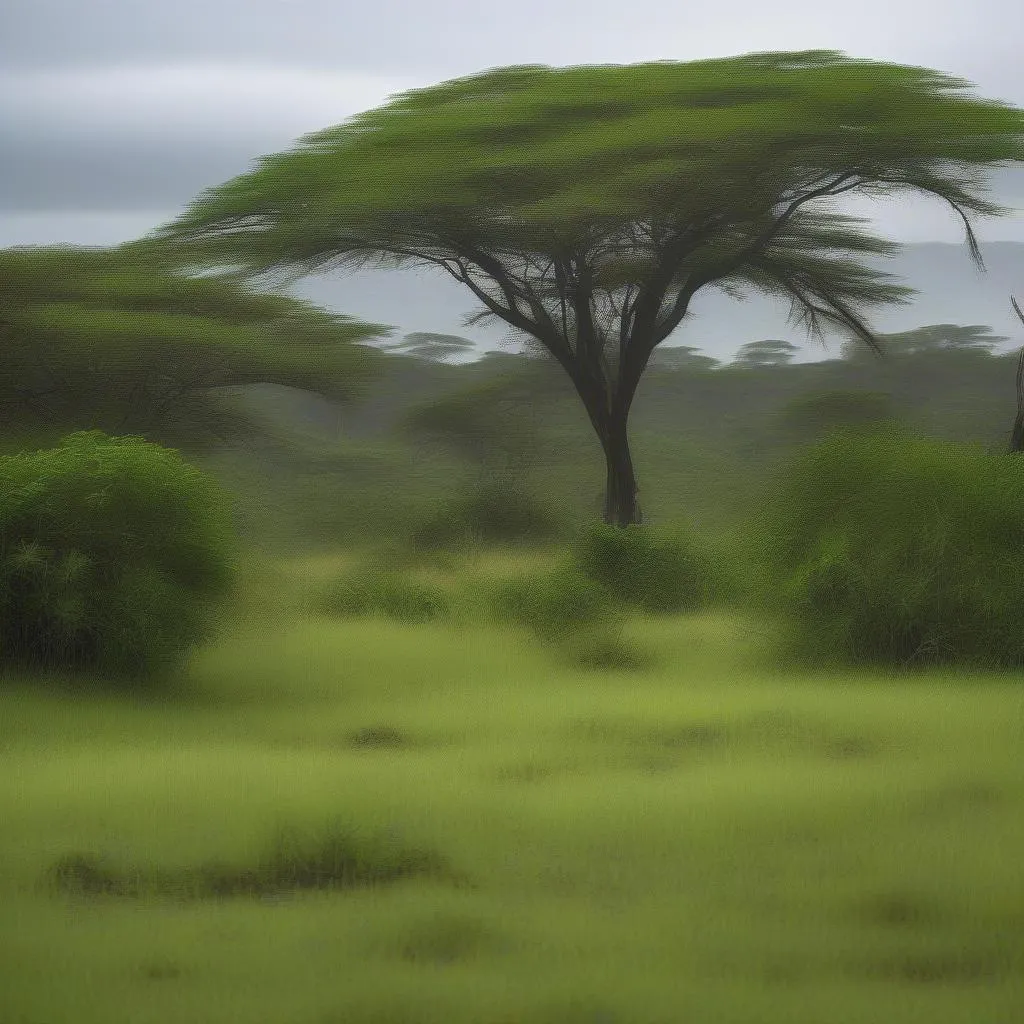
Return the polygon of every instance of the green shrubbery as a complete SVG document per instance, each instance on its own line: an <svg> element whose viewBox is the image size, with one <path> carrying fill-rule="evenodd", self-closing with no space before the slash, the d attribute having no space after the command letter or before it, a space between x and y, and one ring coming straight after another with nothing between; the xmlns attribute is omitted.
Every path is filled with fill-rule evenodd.
<svg viewBox="0 0 1024 1024"><path fill-rule="evenodd" d="M636 668L648 663L643 654L623 639L626 610L609 590L587 576L569 561L564 562L545 572L523 575L497 584L491 590L491 607L496 619L503 624L509 623L525 627L544 643L556 649L575 663L590 668Z"/></svg>
<svg viewBox="0 0 1024 1024"><path fill-rule="evenodd" d="M834 432L790 465L763 520L762 554L774 585L764 602L783 614L783 649L800 660L893 666L958 665L996 668L1024 666L1024 577L1020 571L1024 545L1024 461L1015 456L987 454L981 448L914 437L891 424L867 433Z"/></svg>
<svg viewBox="0 0 1024 1024"><path fill-rule="evenodd" d="M411 544L419 551L432 551L465 546L475 543L494 544L550 541L562 532L563 522L557 511L514 482L496 479L481 484L435 507L414 527Z"/></svg>
<svg viewBox="0 0 1024 1024"><path fill-rule="evenodd" d="M655 614L696 610L727 591L728 581L722 557L680 530L672 536L660 537L644 526L613 527L602 523L592 526L581 535L571 551L574 564L588 577L604 586L622 602Z"/></svg>
<svg viewBox="0 0 1024 1024"><path fill-rule="evenodd" d="M545 642L558 642L582 631L595 632L615 629L621 625L622 612L614 598L606 589L572 566L564 564L546 572L522 575L503 582L495 587L493 594L493 608L499 620L526 626Z"/></svg>
<svg viewBox="0 0 1024 1024"><path fill-rule="evenodd" d="M185 463L178 453L133 437L109 437L98 430L70 434L56 448L0 458L0 661L20 668L81 670L137 679L175 667L191 648L213 637L213 604L229 593L235 576L237 551L228 497L211 478Z"/></svg>
<svg viewBox="0 0 1024 1024"><path fill-rule="evenodd" d="M342 617L378 614L404 622L417 623L433 620L449 613L449 603L443 589L410 578L402 573L385 569L364 567L333 582L317 597L316 606L319 612Z"/></svg>

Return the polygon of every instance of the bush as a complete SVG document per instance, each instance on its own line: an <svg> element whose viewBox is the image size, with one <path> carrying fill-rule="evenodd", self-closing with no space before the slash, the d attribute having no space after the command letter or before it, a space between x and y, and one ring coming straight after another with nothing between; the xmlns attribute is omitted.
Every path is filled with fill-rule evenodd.
<svg viewBox="0 0 1024 1024"><path fill-rule="evenodd" d="M557 643L584 632L591 633L613 632L621 628L623 614L613 596L603 587L570 565L562 565L544 573L524 575L500 582L492 591L492 607L499 620L525 626L545 642Z"/></svg>
<svg viewBox="0 0 1024 1024"><path fill-rule="evenodd" d="M411 549L416 553L435 553L472 548L478 540L473 534L467 523L454 515L449 504L442 504L426 514L412 529L409 540Z"/></svg>
<svg viewBox="0 0 1024 1024"><path fill-rule="evenodd" d="M584 574L570 562L564 562L546 573L527 575L504 581L491 590L491 609L500 622L525 626L544 643L552 647L569 663L589 669L608 670L630 670L650 667L652 660L648 653L624 639L625 609L607 589Z"/></svg>
<svg viewBox="0 0 1024 1024"><path fill-rule="evenodd" d="M328 587L317 602L318 610L341 617L380 614L403 622L418 623L434 620L450 611L448 601L443 589L410 579L398 572L382 569L364 568L337 581Z"/></svg>
<svg viewBox="0 0 1024 1024"><path fill-rule="evenodd" d="M833 430L842 429L849 431L871 430L894 418L892 401L889 393L847 389L802 394L789 401L777 415L777 421L791 440L814 440Z"/></svg>
<svg viewBox="0 0 1024 1024"><path fill-rule="evenodd" d="M95 671L116 677L149 677L177 666L191 648L212 638L212 604L229 593L237 570L237 547L232 528L230 499L211 478L185 463L178 453L133 437L109 437L98 430L71 434L53 449L0 458L0 660L21 668Z"/></svg>
<svg viewBox="0 0 1024 1024"><path fill-rule="evenodd" d="M659 538L646 527L633 525L623 528L600 523L591 527L579 538L572 551L573 561L586 576L600 583L622 601L655 614L692 610L703 606L725 587L725 575L709 551L700 551L694 539L681 533L671 537Z"/></svg>
<svg viewBox="0 0 1024 1024"><path fill-rule="evenodd" d="M414 530L412 539L415 549L431 551L477 543L494 544L549 540L558 536L563 528L563 522L555 509L537 498L521 486L513 482L499 479L485 482L438 506L421 521Z"/></svg>
<svg viewBox="0 0 1024 1024"><path fill-rule="evenodd" d="M764 518L763 556L775 588L766 603L783 614L783 648L799 660L895 666L958 664L992 668L1024 666L1024 582L1019 567L1024 534L1024 463L1014 456L988 454L979 448L914 437L891 425L864 435L837 431L804 453L785 473Z"/></svg>
<svg viewBox="0 0 1024 1024"><path fill-rule="evenodd" d="M528 540L545 541L556 537L560 532L562 524L555 510L522 487L510 481L493 480L475 488L455 501L455 513L485 542L512 542Z"/></svg>

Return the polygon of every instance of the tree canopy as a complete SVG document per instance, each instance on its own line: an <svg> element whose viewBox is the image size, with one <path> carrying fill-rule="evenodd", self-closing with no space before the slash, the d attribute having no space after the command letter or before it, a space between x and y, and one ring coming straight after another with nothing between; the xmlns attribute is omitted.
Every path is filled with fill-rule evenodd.
<svg viewBox="0 0 1024 1024"><path fill-rule="evenodd" d="M733 366L744 368L759 368L765 366L774 366L785 365L791 361L798 350L797 346L783 340L773 339L768 339L744 344L739 350L733 362Z"/></svg>
<svg viewBox="0 0 1024 1024"><path fill-rule="evenodd" d="M994 334L990 326L976 325L934 324L903 332L880 335L878 340L887 355L910 356L927 353L932 354L939 351L990 354L999 343L1007 341L1008 337ZM846 342L842 351L843 358L854 359L860 355L862 350Z"/></svg>
<svg viewBox="0 0 1024 1024"><path fill-rule="evenodd" d="M392 332L390 328L330 314L297 299L253 292L234 279L177 275L115 250L62 247L25 247L0 250L0 336L4 341L5 372L0 389L0 416L10 422L35 421L147 431L172 421L190 397L220 387L273 382L313 391L340 400L362 397L383 356L356 343Z"/></svg>
<svg viewBox="0 0 1024 1024"><path fill-rule="evenodd" d="M469 340L456 335L427 332L413 332L406 335L398 342L384 346L386 351L396 354L402 354L438 362L445 362L449 356L476 352L474 344Z"/></svg>
<svg viewBox="0 0 1024 1024"><path fill-rule="evenodd" d="M817 50L698 61L559 68L524 66L503 68L399 95L382 107L301 139L295 151L264 157L255 169L201 195L179 219L135 245L190 266L228 266L247 276L286 272L295 277L345 267L412 263L438 266L467 287L484 308L466 322L497 317L546 350L573 382L606 455L608 520L624 525L639 517L626 425L631 404L652 351L680 325L697 290L710 285L734 295L749 285L790 301L792 317L820 337L824 323L878 349L862 308L905 300L914 291L855 261L862 254L894 255L899 246L871 236L829 207L832 199L853 190L872 197L907 188L939 197L962 219L971 255L983 266L968 214L999 215L1009 211L986 200L979 167L1024 159L1024 113L1009 104L971 97L968 82L932 70L850 58L836 51Z"/></svg>
<svg viewBox="0 0 1024 1024"><path fill-rule="evenodd" d="M712 357L702 354L699 348L694 346L664 346L657 349L653 354L650 366L668 371L689 370L710 370L720 365L720 361Z"/></svg>

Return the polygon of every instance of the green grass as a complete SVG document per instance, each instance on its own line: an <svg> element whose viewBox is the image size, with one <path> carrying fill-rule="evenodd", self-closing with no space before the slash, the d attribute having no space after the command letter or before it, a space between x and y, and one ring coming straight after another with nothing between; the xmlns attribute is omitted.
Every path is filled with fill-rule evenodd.
<svg viewBox="0 0 1024 1024"><path fill-rule="evenodd" d="M648 668L614 672L572 667L523 634L474 619L468 598L455 617L417 626L373 616L338 621L304 610L317 584L359 562L354 554L250 562L232 638L195 655L181 694L139 699L61 690L22 678L0 682L0 986L5 1024L177 1024L182 1021L269 1024L621 1024L687 1022L718 1024L1012 1024L1024 1005L1024 689L1018 676L795 675L770 668L767 625L728 613L630 619L627 637L651 656ZM465 564L424 564L417 572L453 589L536 566L543 556L508 552Z"/></svg>

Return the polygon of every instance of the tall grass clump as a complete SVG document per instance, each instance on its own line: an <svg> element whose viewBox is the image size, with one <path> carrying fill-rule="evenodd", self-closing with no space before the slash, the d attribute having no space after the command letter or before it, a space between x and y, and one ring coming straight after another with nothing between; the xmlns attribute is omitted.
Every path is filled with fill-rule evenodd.
<svg viewBox="0 0 1024 1024"><path fill-rule="evenodd" d="M214 637L216 605L231 592L238 564L230 498L210 477L185 463L179 453L134 437L110 437L98 430L68 434L56 448L0 457L0 662L19 668L95 672L120 679L153 677L180 664L190 649Z"/></svg>
<svg viewBox="0 0 1024 1024"><path fill-rule="evenodd" d="M906 667L947 665L998 669L1024 666L1024 462L1019 457L986 453L982 448L913 436L894 423L866 432L836 431L808 449L784 471L762 518L762 552L772 585L762 596L762 602L782 613L782 649L803 662Z"/></svg>
<svg viewBox="0 0 1024 1024"><path fill-rule="evenodd" d="M602 585L624 603L654 614L670 613L696 610L731 592L733 583L721 556L686 532L678 529L672 535L660 536L646 527L633 525L622 528L601 523L590 527L580 535L572 549L573 564L587 577Z"/></svg>

